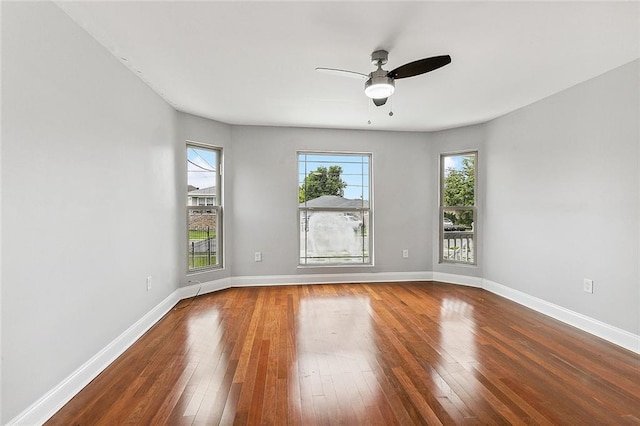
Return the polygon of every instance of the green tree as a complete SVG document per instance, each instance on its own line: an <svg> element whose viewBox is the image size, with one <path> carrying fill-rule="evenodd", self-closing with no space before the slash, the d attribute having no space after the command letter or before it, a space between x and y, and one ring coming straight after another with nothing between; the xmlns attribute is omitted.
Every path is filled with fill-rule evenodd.
<svg viewBox="0 0 640 426"><path fill-rule="evenodd" d="M444 180L444 206L471 206L475 205L475 170L474 157L463 157L462 168L458 170L454 168L448 168L446 172L446 176ZM462 211L455 215L446 215L455 223L459 223L470 226L473 221L473 215L471 211Z"/></svg>
<svg viewBox="0 0 640 426"><path fill-rule="evenodd" d="M306 176L303 184L299 188L299 201L300 203L317 198L323 195L327 195L344 196L344 189L348 184L341 179L342 167L333 165L328 168L320 166Z"/></svg>

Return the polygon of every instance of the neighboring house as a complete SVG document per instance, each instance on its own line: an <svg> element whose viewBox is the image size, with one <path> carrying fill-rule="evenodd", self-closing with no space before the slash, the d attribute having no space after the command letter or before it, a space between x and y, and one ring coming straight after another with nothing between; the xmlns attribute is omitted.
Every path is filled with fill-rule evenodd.
<svg viewBox="0 0 640 426"><path fill-rule="evenodd" d="M348 199L338 196L328 195L324 195L317 198L309 200L299 205L300 208L342 208L346 209L357 208L369 208L369 200L353 199Z"/></svg>
<svg viewBox="0 0 640 426"><path fill-rule="evenodd" d="M344 213L345 219L349 221L358 220L354 217L353 212L349 212L348 209L368 209L369 207L369 201L360 199L348 199L340 196L328 195L324 195L317 198L309 200L298 205L301 208L308 208L313 209L305 215L307 216L301 217L301 231L303 231L307 228L306 224L306 220L309 220L313 214L313 210L321 211L325 209L329 210L338 209L347 209ZM367 230L369 226L369 218L367 214L364 218L364 226Z"/></svg>
<svg viewBox="0 0 640 426"><path fill-rule="evenodd" d="M192 190L193 187L190 186L188 193L188 206L206 206L215 205L216 199L216 186L200 189L196 188Z"/></svg>
<svg viewBox="0 0 640 426"><path fill-rule="evenodd" d="M213 237L210 233L215 231L217 224L215 212L208 210L194 209L189 216L189 227L190 231L199 231L207 233L195 234L190 233L190 240L206 240ZM188 206L212 206L216 204L216 187L214 186L200 189L190 185L188 187Z"/></svg>

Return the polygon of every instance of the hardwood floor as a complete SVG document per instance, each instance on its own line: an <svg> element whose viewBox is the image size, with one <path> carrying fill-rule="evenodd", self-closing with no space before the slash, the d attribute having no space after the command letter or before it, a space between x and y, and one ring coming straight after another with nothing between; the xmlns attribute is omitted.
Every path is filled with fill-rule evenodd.
<svg viewBox="0 0 640 426"><path fill-rule="evenodd" d="M182 301L124 354L49 420L48 425L167 424L171 425L286 424L408 425L413 424L640 424L640 356L480 289L429 282L412 283L325 285L235 288Z"/></svg>

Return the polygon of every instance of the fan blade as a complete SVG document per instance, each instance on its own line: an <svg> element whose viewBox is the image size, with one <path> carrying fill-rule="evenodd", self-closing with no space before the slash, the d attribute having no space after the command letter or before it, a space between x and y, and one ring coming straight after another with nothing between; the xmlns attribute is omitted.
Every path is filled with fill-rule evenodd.
<svg viewBox="0 0 640 426"><path fill-rule="evenodd" d="M375 105L379 107L385 104L388 98L382 98L378 99L374 98L372 100Z"/></svg>
<svg viewBox="0 0 640 426"><path fill-rule="evenodd" d="M447 54L442 56L437 56L418 60L401 66L389 72L388 76L394 79L400 79L420 75L435 70L448 64L451 62L451 57Z"/></svg>
<svg viewBox="0 0 640 426"><path fill-rule="evenodd" d="M365 80L369 78L368 74L364 74L356 72L344 70L328 68L323 68L319 67L314 70L322 73L336 76L353 78Z"/></svg>

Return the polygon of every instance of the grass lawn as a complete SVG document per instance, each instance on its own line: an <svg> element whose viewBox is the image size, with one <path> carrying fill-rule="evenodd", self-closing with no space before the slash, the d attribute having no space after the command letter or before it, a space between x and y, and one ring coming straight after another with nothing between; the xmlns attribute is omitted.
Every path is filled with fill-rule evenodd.
<svg viewBox="0 0 640 426"><path fill-rule="evenodd" d="M189 230L189 239L192 240L198 240L207 239L207 231L195 230ZM209 230L209 238L215 238L216 234L215 230L211 230L210 232Z"/></svg>

